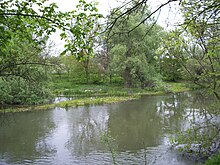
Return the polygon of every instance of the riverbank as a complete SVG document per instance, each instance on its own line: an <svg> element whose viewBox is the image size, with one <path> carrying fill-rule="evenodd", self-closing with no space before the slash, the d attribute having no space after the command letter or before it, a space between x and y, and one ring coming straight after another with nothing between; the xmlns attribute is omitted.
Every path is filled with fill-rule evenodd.
<svg viewBox="0 0 220 165"><path fill-rule="evenodd" d="M121 102L134 100L139 98L144 95L161 95L169 93L175 93L189 91L190 89L187 83L180 82L176 83L171 82L173 83L166 83L166 90L153 90L149 89L131 88L124 88L117 86L92 85L78 85L72 86L68 88L61 88L59 89L59 93L55 94L58 96L62 95L62 97L72 97L76 98L72 100L63 101L55 103L41 105L27 106L18 107L14 107L3 109L0 110L0 113L9 113L20 112L33 111L46 110L51 109L57 107L63 108L83 106L94 105L109 104ZM57 93L58 89L58 87L56 91Z"/></svg>
<svg viewBox="0 0 220 165"><path fill-rule="evenodd" d="M74 83L66 80L62 80L64 81L53 82L53 91L56 96L77 97L81 97L102 96L130 96L134 94L145 95L150 95L170 93L174 93L187 91L191 90L192 85L188 82L165 82L161 84L159 88L143 88L145 89L137 88L125 88L121 85L111 84L113 85L101 84L100 85L94 84L72 84Z"/></svg>
<svg viewBox="0 0 220 165"><path fill-rule="evenodd" d="M33 111L46 110L51 109L57 107L63 108L74 107L82 106L95 105L108 104L115 103L119 102L128 101L134 100L140 98L137 96L128 96L124 97L98 97L94 98L92 97L88 98L76 99L72 100L64 101L57 103L48 104L42 105L32 106L20 107L14 108L16 107L4 109L0 110L0 113L11 113L20 112Z"/></svg>

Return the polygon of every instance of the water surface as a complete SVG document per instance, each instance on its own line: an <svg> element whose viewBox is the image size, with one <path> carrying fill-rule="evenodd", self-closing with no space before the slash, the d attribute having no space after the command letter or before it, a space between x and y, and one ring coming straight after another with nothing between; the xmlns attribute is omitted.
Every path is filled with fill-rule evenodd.
<svg viewBox="0 0 220 165"><path fill-rule="evenodd" d="M115 139L113 148L114 147L116 155L116 160L118 164L132 164L179 165L200 164L188 160L175 150L170 149L169 138L173 133L179 130L183 130L190 126L189 121L193 120L198 122L203 119L206 114L202 110L202 106L209 103L202 101L198 97L191 93L182 93L180 94L174 94L163 96L145 96L138 100L133 101L107 105L72 108L65 109L57 108L46 111L28 112L22 113L6 114L0 117L0 164L14 164L19 165L23 164L50 165L63 165L78 164L82 165L91 164L101 165L106 164L112 164L111 154L109 150L99 139L105 131L109 131L112 138Z"/></svg>

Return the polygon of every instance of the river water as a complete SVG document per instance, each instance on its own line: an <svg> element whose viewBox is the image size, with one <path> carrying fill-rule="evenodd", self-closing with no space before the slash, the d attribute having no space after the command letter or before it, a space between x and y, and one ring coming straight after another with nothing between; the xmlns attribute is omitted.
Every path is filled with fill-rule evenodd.
<svg viewBox="0 0 220 165"><path fill-rule="evenodd" d="M114 139L110 148L114 150L115 157L117 164L132 164L177 165L183 165L200 164L197 162L193 162L187 159L178 152L170 148L169 137L177 131L183 130L190 126L189 121L194 120L199 120L205 116L201 109L202 104L208 104L198 98L200 97L192 93L181 93L179 94L173 94L162 96L145 96L138 100L114 104L73 108L64 109L60 108L45 111L29 112L9 114L0 117L0 165L8 164L19 165L70 165L74 164L87 165L93 165L113 164L112 155L109 148L100 139L107 130L109 133L109 138Z"/></svg>

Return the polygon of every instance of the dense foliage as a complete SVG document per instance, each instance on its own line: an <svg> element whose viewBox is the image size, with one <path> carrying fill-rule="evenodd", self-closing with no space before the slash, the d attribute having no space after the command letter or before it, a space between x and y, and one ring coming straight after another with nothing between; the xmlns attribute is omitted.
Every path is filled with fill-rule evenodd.
<svg viewBox="0 0 220 165"><path fill-rule="evenodd" d="M46 0L4 0L0 2L0 104L37 104L46 102L52 97L51 86L61 86L53 91L53 94L85 94L85 91L90 95L100 93L104 95L130 95L129 88L141 88L141 90L167 90L163 81L177 81L181 80L193 82L202 89L207 93L214 95L217 104L213 105L212 112L207 115L219 116L220 84L220 35L219 26L220 28L219 8L220 4L218 0L170 0L163 4L155 11L150 11L145 0L130 1L117 8L111 10L110 14L105 19L107 24L100 27L102 15L98 13L97 7L95 2L89 3L83 0L79 0L75 10L67 12L61 12L55 3L50 3ZM209 152L213 144L219 144L219 126L212 118L199 126L192 122L193 127L180 133L174 141L179 143L185 143L187 147L184 150L188 151L193 144L199 144L202 157L212 155L214 151ZM154 13L167 4L178 1L185 22L173 31L166 31L156 23L156 20L152 17ZM46 46L50 35L59 30L61 38L65 41L64 50L59 57L52 57ZM125 91L117 88L112 91L102 88L98 88L104 91L97 91L95 86L93 90L87 90L82 91L77 89L71 90L65 89L78 84L106 84L110 83L113 86L127 87ZM215 152L220 148L217 145ZM49 80L53 81L52 85ZM62 81L62 76L65 80ZM101 29L103 32L99 33Z"/></svg>
<svg viewBox="0 0 220 165"><path fill-rule="evenodd" d="M204 164L207 165L219 165L220 163L220 154L215 155L212 159L210 159Z"/></svg>
<svg viewBox="0 0 220 165"><path fill-rule="evenodd" d="M187 47L184 48L188 58L188 65L185 67L190 75L194 82L198 84L204 88L209 90L211 94L212 93L220 100L219 91L220 93L220 83L219 79L220 67L220 49L219 44L220 46L220 40L219 36L220 32L219 29L220 23L219 12L219 2L214 0L209 1L203 0L198 2L197 0L189 1L185 0L182 4L182 10L184 14L185 22L184 21L186 31L189 35L189 39L187 43ZM193 72L194 69L197 72Z"/></svg>
<svg viewBox="0 0 220 165"><path fill-rule="evenodd" d="M161 39L162 34L163 36L163 30L160 26L156 25L152 28L152 22L146 22L133 31L128 33L128 30L139 22L146 13L137 12L132 15L128 18L122 18L113 28L106 32L106 38L104 46L106 53L109 57L108 64L108 69L112 72L111 74L117 73L123 78L125 87L129 87L136 86L144 88L147 87L152 87L156 86L156 81L160 81L159 75L155 66L156 62L155 63L156 50L159 46ZM115 16L122 14L113 11L111 15L117 15ZM150 32L147 31L151 28ZM112 18L112 16L109 17Z"/></svg>
<svg viewBox="0 0 220 165"><path fill-rule="evenodd" d="M219 2L214 0L208 1L204 0L200 1L194 0L186 0L181 3L181 8L184 18L184 24L177 29L169 34L168 38L164 42L163 48L167 53L172 55L173 58L177 60L182 67L181 73L186 77L184 78L192 81L204 90L203 97L205 97L207 93L216 96L212 99L217 103L212 105L212 112L206 107L200 108L204 110L212 117L199 124L196 122L191 122L191 128L181 132L175 139L177 144L185 144L185 147L181 148L186 152L189 152L198 159L206 158L219 151L219 122L216 118L220 115L219 107L220 81L219 77L220 69L220 54L219 25Z"/></svg>
<svg viewBox="0 0 220 165"><path fill-rule="evenodd" d="M66 41L65 49L64 53L70 52L78 55L76 57L82 60L87 58L79 52L86 51L92 54L92 47L87 45L92 42L92 38L97 34L93 32L94 36L88 37L95 23L92 19L97 20L101 15L97 13L96 3L87 3L83 0L80 0L77 6L78 10L74 10L69 12L63 12L59 11L57 5L54 3L50 3L46 0L41 0L37 1L33 0L27 0L17 1L5 0L0 2L0 32L1 36L0 41L0 88L1 86L0 95L0 104L35 104L43 102L50 98L50 94L47 79L49 74L51 74L51 66L54 66L53 60L49 60L49 55L47 51L46 44L51 34L60 29L61 33L61 38ZM71 38L66 34L71 34L72 38ZM83 24L85 21L88 23ZM85 44L81 43L85 41Z"/></svg>
<svg viewBox="0 0 220 165"><path fill-rule="evenodd" d="M6 48L1 50L4 56L1 60L1 65L0 88L1 88L0 93L0 98L1 104L21 104L25 103L30 104L35 104L40 103L46 101L45 99L49 99L51 95L48 88L48 84L46 81L48 76L47 71L47 61L47 57L42 53L41 48L36 46L34 43L30 43L24 39L22 41L15 35L14 38L10 40Z"/></svg>

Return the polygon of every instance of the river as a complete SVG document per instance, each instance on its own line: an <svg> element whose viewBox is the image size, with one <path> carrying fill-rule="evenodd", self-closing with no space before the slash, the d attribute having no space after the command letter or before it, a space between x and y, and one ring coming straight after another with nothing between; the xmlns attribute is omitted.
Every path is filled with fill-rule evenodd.
<svg viewBox="0 0 220 165"><path fill-rule="evenodd" d="M177 131L184 130L190 126L189 120L200 120L204 115L201 108L202 105L207 103L200 100L198 95L186 92L187 93L172 94L161 96L145 96L138 100L114 104L63 109L57 108L45 111L28 112L8 114L0 117L0 164L3 165L58 165L70 165L75 164L86 165L90 164L94 165L113 164L110 149L100 140L104 132L108 131L110 138L114 139L111 147L114 148L115 157L117 164L132 164L177 165L184 165L199 164L199 162L191 161L187 159L180 153L170 148L169 137Z"/></svg>

